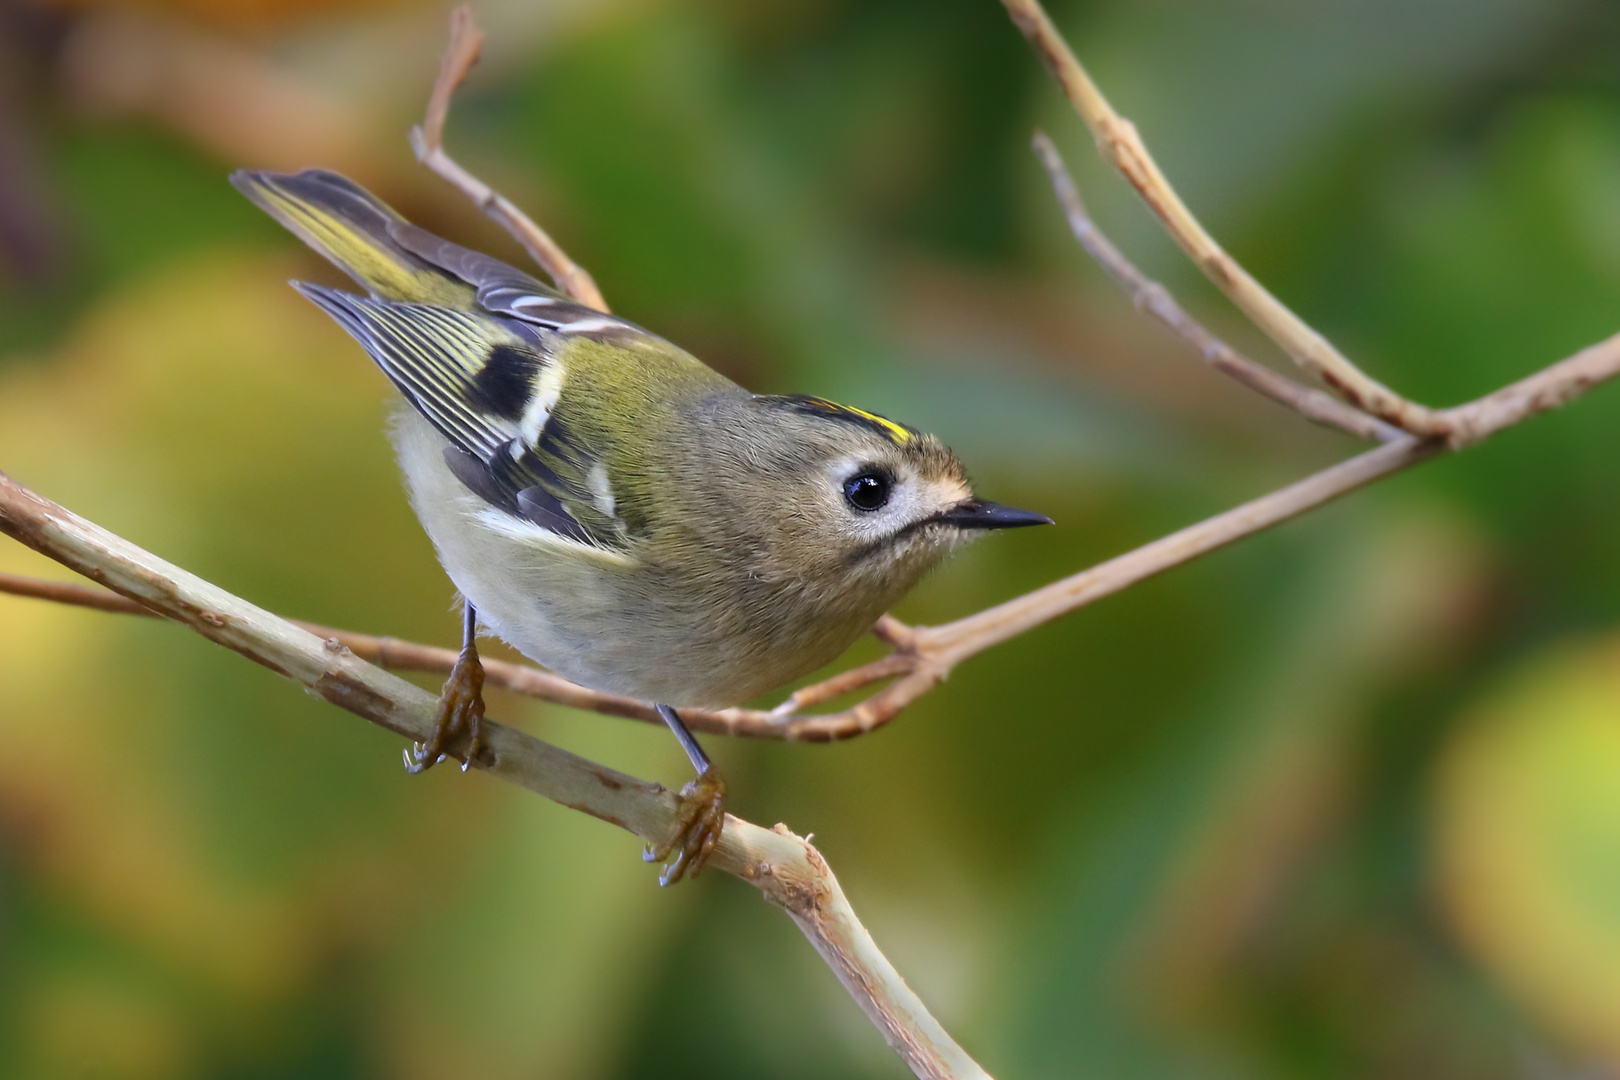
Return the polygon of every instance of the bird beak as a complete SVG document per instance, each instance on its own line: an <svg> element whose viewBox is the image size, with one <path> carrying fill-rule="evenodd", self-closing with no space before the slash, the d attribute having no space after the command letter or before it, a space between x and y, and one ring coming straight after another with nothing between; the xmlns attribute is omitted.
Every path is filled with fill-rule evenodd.
<svg viewBox="0 0 1620 1080"><path fill-rule="evenodd" d="M939 515L937 520L961 529L998 529L1053 524L1052 519L1043 514L1017 509L986 500L975 498L965 501Z"/></svg>

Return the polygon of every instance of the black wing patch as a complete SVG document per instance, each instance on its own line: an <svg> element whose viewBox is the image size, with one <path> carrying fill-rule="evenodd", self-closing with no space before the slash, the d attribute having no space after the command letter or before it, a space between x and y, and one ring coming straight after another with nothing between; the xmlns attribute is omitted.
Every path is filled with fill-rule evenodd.
<svg viewBox="0 0 1620 1080"><path fill-rule="evenodd" d="M472 377L470 391L490 413L514 424L521 423L534 395L538 377L548 362L535 350L506 344L495 344L482 366Z"/></svg>
<svg viewBox="0 0 1620 1080"><path fill-rule="evenodd" d="M411 404L452 444L445 451L446 465L462 484L489 504L572 540L604 547L622 546L624 526L592 484L593 476L605 485L605 474L598 458L571 436L567 426L543 398L543 376L559 361L547 351L547 336L531 325L480 313L366 297L297 282L295 286L343 325L362 345ZM560 368L552 386L560 390Z"/></svg>

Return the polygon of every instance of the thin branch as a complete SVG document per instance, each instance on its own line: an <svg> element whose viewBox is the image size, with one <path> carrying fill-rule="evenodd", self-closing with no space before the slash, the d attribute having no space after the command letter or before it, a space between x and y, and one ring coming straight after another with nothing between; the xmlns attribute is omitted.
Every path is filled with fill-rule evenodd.
<svg viewBox="0 0 1620 1080"><path fill-rule="evenodd" d="M27 489L0 472L0 531L112 590L142 608L172 619L304 686L312 694L413 741L425 741L434 726L435 696L363 661L341 643L300 628L162 560ZM710 864L750 883L790 915L887 1040L919 1077L955 1080L988 1076L949 1036L874 944L818 851L780 824L770 831L729 815ZM650 843L663 839L675 823L676 797L661 785L612 770L493 721L484 722L488 748L473 764L493 775L615 825ZM451 748L452 756L465 756L464 737Z"/></svg>
<svg viewBox="0 0 1620 1080"><path fill-rule="evenodd" d="M1147 312L1196 349L1209 366L1268 398L1296 410L1310 420L1364 439L1389 442L1401 433L1399 429L1351 407L1333 397L1292 380L1239 353L1200 324L1183 310L1164 286L1148 278L1102 233L1086 210L1077 185L1051 140L1043 133L1037 132L1031 144L1048 175L1075 239L1131 297L1138 310Z"/></svg>
<svg viewBox="0 0 1620 1080"><path fill-rule="evenodd" d="M915 658L904 653L895 652L857 668L850 669L820 682L797 690L782 703L770 711L770 716L784 719L796 716L801 710L844 695L881 680L910 672L915 666Z"/></svg>
<svg viewBox="0 0 1620 1080"><path fill-rule="evenodd" d="M682 717L693 730L722 735L792 741L828 742L860 735L892 719L916 695L890 696L877 705L868 702L844 712L822 716L796 717L795 712L889 678L913 673L918 658L901 651L801 689L775 709L682 710ZM642 721L662 728L665 722L648 702L592 690L535 667L484 657L485 685L588 711ZM295 619L285 620L325 640L335 640L362 659L391 671L410 671L448 675L459 656L457 651L388 636L376 636ZM162 613L106 589L0 572L0 593L108 612L162 618ZM891 618L890 626L904 626Z"/></svg>
<svg viewBox="0 0 1620 1080"><path fill-rule="evenodd" d="M461 5L451 15L451 40L443 58L422 125L411 128L409 140L418 161L457 189L513 236L548 274L563 293L585 305L606 313L609 309L591 274L574 262L544 230L517 207L454 161L443 149L442 138L452 96L479 58L483 36L476 26L469 6Z"/></svg>
<svg viewBox="0 0 1620 1080"><path fill-rule="evenodd" d="M104 589L89 587L74 583L42 579L0 572L0 593L32 598L107 612L161 618L160 613L119 594Z"/></svg>
<svg viewBox="0 0 1620 1080"><path fill-rule="evenodd" d="M1443 452L1445 443L1406 436L1322 471L1310 477L1016 599L940 627L919 627L920 647L949 665L1157 574L1325 504L1367 484Z"/></svg>
<svg viewBox="0 0 1620 1080"><path fill-rule="evenodd" d="M1112 108L1036 0L1002 0L1014 23L1022 31L1092 133L1101 154L1123 174L1194 264L1302 368L1318 376L1350 405L1418 436L1441 434L1437 413L1409 400L1366 375L1328 341L1270 293L1215 242L1168 183L1134 127Z"/></svg>
<svg viewBox="0 0 1620 1080"><path fill-rule="evenodd" d="M476 25L469 5L462 5L452 10L450 40L441 59L440 66L420 130L424 144L433 148L441 147L451 101L455 92L480 58L484 36Z"/></svg>
<svg viewBox="0 0 1620 1080"><path fill-rule="evenodd" d="M1466 448L1504 429L1568 403L1598 385L1620 375L1620 350L1614 337L1586 348L1566 359L1470 403L1443 411L1441 415L1448 443L1454 449Z"/></svg>

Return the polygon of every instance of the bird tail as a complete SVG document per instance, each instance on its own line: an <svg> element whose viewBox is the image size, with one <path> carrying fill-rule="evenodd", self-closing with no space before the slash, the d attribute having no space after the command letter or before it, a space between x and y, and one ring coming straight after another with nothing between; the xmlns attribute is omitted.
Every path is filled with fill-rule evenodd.
<svg viewBox="0 0 1620 1080"><path fill-rule="evenodd" d="M409 250L398 238L402 232L415 229L401 215L358 185L334 172L313 169L294 174L241 170L231 175L231 183L264 211L380 299L464 306L473 292L467 284Z"/></svg>

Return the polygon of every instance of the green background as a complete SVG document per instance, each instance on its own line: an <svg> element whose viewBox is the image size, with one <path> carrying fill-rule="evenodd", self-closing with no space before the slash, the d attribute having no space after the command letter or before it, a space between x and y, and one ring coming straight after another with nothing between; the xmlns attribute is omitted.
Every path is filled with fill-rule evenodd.
<svg viewBox="0 0 1620 1080"><path fill-rule="evenodd" d="M1602 388L1573 406L1111 598L972 659L886 730L832 747L709 741L744 818L813 833L878 942L964 1046L1000 1078L1598 1077L1620 1064L1620 392ZM1355 444L1237 389L1135 312L1070 241L1027 141L1040 126L1065 150L1103 227L1221 335L1278 362L1135 205L993 0L696 0L506 3L478 8L492 42L451 118L450 149L548 226L623 312L761 392L815 392L931 429L958 449L985 496L1050 513L1057 527L995 537L963 553L896 610L909 621L946 622L1131 548L1355 453ZM479 776L402 774L398 741L175 627L0 596L0 1075L23 1077L901 1077L905 1071L786 918L723 874L660 891L627 834ZM451 593L406 505L382 434L391 390L341 331L284 286L289 277L336 278L228 187L232 167L325 165L350 171L427 227L515 260L515 245L412 162L403 135L424 104L445 22L436 5L209 2L34 7L10 0L0 18L0 470L270 610L358 630L453 643ZM1193 208L1236 257L1377 378L1436 406L1473 398L1620 329L1620 12L1604 0L1103 0L1054 4L1053 15ZM491 714L608 764L675 785L687 766L661 731L495 694ZM0 570L52 575L43 559L0 541Z"/></svg>

